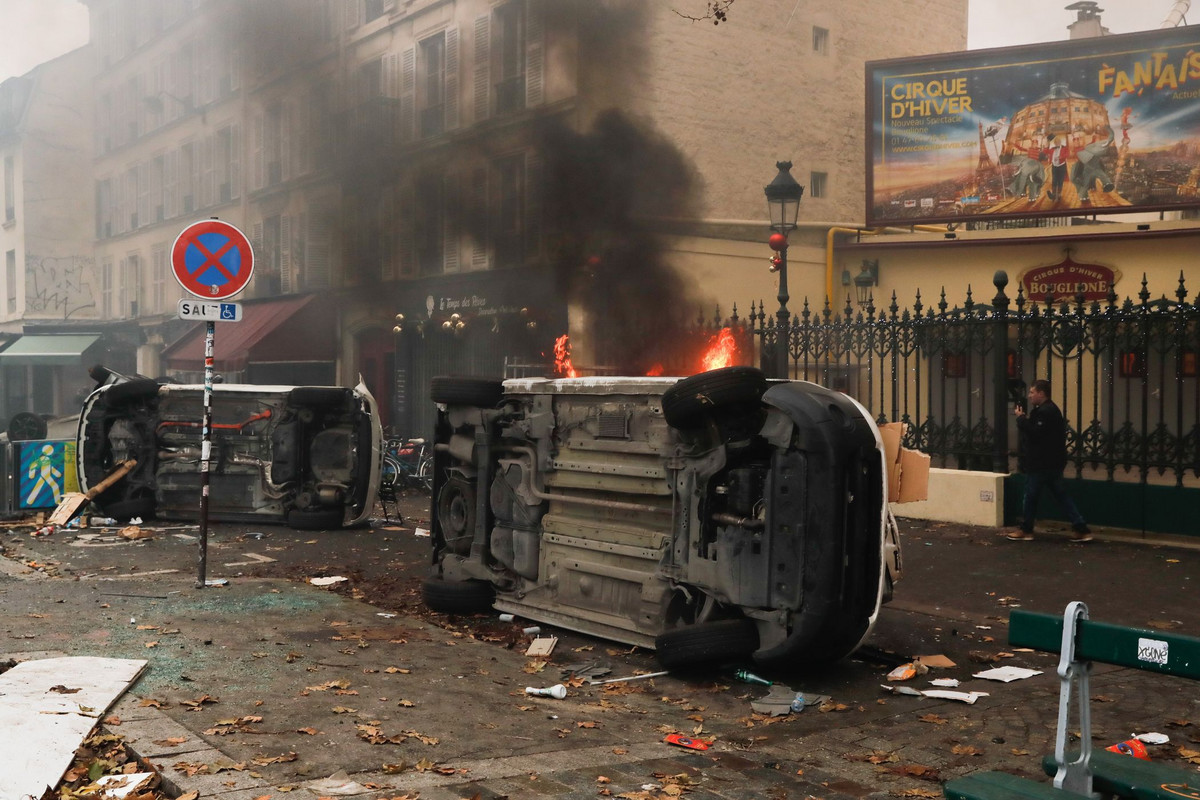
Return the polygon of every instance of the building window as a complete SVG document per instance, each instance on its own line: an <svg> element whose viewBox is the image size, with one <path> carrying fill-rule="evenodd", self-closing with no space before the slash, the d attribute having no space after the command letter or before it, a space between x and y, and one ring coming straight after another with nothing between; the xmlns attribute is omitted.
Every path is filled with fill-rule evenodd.
<svg viewBox="0 0 1200 800"><path fill-rule="evenodd" d="M6 253L6 272L7 314L15 314L17 311L17 283L16 250L8 250Z"/></svg>
<svg viewBox="0 0 1200 800"><path fill-rule="evenodd" d="M116 288L118 299L115 315L123 319L136 319L143 310L141 270L140 259L136 253L130 253L121 262L120 267L119 284Z"/></svg>
<svg viewBox="0 0 1200 800"><path fill-rule="evenodd" d="M233 127L226 127L217 131L215 146L216 150L215 154L217 177L217 202L222 203L231 201L236 195L234 185L235 145Z"/></svg>
<svg viewBox="0 0 1200 800"><path fill-rule="evenodd" d="M383 15L384 11L384 0L364 0L364 23L369 22Z"/></svg>
<svg viewBox="0 0 1200 800"><path fill-rule="evenodd" d="M810 172L810 187L809 192L810 198L819 198L826 197L828 192L828 179L827 173L821 172Z"/></svg>
<svg viewBox="0 0 1200 800"><path fill-rule="evenodd" d="M525 251L526 205L525 154L519 154L495 161L496 192L495 221L493 228L493 241L497 266L506 267L519 266L524 263Z"/></svg>
<svg viewBox="0 0 1200 800"><path fill-rule="evenodd" d="M5 212L4 221L9 222L15 220L15 162L13 156L6 156L4 160L4 194Z"/></svg>
<svg viewBox="0 0 1200 800"><path fill-rule="evenodd" d="M111 258L107 258L103 260L101 267L101 313L104 318L112 318L113 271L113 266Z"/></svg>
<svg viewBox="0 0 1200 800"><path fill-rule="evenodd" d="M829 30L824 28L813 26L813 51L818 54L823 55L828 55L829 45Z"/></svg>
<svg viewBox="0 0 1200 800"><path fill-rule="evenodd" d="M166 245L156 245L152 251L152 271L151 280L152 284L153 308L149 310L153 313L161 313L166 311L166 280L167 268Z"/></svg>
<svg viewBox="0 0 1200 800"><path fill-rule="evenodd" d="M423 137L437 135L443 131L445 115L446 47L445 33L440 33L420 42L420 73L421 77L420 90L420 130Z"/></svg>
<svg viewBox="0 0 1200 800"><path fill-rule="evenodd" d="M415 257L418 269L421 274L437 274L443 272L444 221L445 195L444 176L439 172L431 172L423 175L418 179L416 187L416 197L420 199L414 210Z"/></svg>
<svg viewBox="0 0 1200 800"><path fill-rule="evenodd" d="M523 0L499 7L496 11L496 34L495 51L497 56L498 80L496 87L496 101L497 113L503 113L524 109L526 96L525 83L525 10Z"/></svg>

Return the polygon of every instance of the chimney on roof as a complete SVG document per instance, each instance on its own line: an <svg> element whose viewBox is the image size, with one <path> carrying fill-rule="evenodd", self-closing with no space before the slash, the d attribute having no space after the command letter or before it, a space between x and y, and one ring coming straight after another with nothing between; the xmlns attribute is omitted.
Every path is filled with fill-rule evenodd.
<svg viewBox="0 0 1200 800"><path fill-rule="evenodd" d="M1102 25L1100 15L1103 11L1095 0L1080 0L1065 7L1068 11L1076 11L1078 17L1068 27L1070 39L1090 38L1107 35L1111 32Z"/></svg>

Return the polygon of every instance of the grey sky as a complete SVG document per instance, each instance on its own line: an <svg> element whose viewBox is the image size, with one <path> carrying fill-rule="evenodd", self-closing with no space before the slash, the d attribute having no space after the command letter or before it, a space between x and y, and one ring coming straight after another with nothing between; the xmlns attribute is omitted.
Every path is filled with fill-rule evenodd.
<svg viewBox="0 0 1200 800"><path fill-rule="evenodd" d="M88 37L88 16L86 8L77 0L0 0L0 80L26 73L36 65L85 44ZM1069 0L970 0L968 46L973 49L1060 40L1067 37L1066 25L1074 19L1074 12L1066 11ZM1174 6L1173 0L1100 0L1103 22L1114 34L1157 28ZM1200 5L1198 1L1194 10L1195 22L1200 22ZM747 3L759 0L741 0Z"/></svg>

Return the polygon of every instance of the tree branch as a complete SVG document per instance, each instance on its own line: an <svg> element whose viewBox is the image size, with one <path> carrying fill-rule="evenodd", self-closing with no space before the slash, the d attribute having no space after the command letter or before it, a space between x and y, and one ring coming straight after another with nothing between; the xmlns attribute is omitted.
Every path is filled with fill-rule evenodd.
<svg viewBox="0 0 1200 800"><path fill-rule="evenodd" d="M675 9L671 9L679 16L693 22L711 20L714 25L718 25L722 22L726 22L728 10L736 0L707 0L706 5L706 12L700 16L695 16L683 13Z"/></svg>

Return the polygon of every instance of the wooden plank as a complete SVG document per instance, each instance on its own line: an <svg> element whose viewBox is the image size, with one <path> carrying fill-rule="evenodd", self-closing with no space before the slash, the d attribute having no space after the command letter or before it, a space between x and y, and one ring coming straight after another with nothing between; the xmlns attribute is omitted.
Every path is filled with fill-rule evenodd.
<svg viewBox="0 0 1200 800"><path fill-rule="evenodd" d="M27 797L41 797L46 790L57 786L80 744L107 711L145 669L148 661L92 657L63 657L22 662L0 676L0 751L0 800L20 800Z"/></svg>
<svg viewBox="0 0 1200 800"><path fill-rule="evenodd" d="M1088 619L1079 621L1075 653L1079 659L1123 666L1193 679L1200 679L1200 639L1166 631L1123 627ZM1015 610L1010 613L1009 644L1016 647L1027 647L1048 652L1060 652L1063 622L1061 615Z"/></svg>

